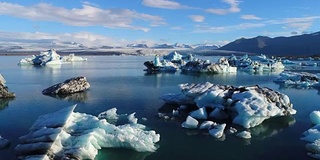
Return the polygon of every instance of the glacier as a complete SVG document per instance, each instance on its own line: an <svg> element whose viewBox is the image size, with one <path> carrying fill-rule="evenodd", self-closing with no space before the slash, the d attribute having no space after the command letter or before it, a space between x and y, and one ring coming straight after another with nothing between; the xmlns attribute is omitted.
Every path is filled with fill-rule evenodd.
<svg viewBox="0 0 320 160"><path fill-rule="evenodd" d="M30 129L30 133L19 138L19 144L14 148L19 159L94 159L98 153L98 150L102 148L125 148L132 149L139 152L153 152L157 150L156 144L160 139L160 135L152 130L147 130L144 125L136 123L128 123L116 126L116 125L110 123L105 119L83 113L74 112L76 105L67 107L55 112L40 116L34 123ZM108 113L113 113L113 117L117 117L114 109ZM131 120L135 119L134 114L131 114L129 118Z"/></svg>

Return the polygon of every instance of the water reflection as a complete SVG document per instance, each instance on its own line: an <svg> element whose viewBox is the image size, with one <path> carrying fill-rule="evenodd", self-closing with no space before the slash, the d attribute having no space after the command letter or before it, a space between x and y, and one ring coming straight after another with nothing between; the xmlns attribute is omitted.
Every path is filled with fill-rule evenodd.
<svg viewBox="0 0 320 160"><path fill-rule="evenodd" d="M20 67L22 71L26 71L26 75L30 74L30 72L28 71L35 72L41 72L39 71L46 73L48 75L53 74L51 75L60 74L61 70L61 64L57 64L55 65L49 65L45 66L37 65L20 65Z"/></svg>
<svg viewBox="0 0 320 160"><path fill-rule="evenodd" d="M106 149L101 149L96 157L96 159L107 160L143 160L148 156L152 154L152 152L137 152L133 150L125 149L114 149L112 148L108 149L104 148Z"/></svg>
<svg viewBox="0 0 320 160"><path fill-rule="evenodd" d="M148 77L152 78L152 80L154 84L155 87L157 88L161 88L163 82L164 84L166 80L165 78L171 78L175 75L180 74L177 72L158 72L147 71L144 75Z"/></svg>
<svg viewBox="0 0 320 160"><path fill-rule="evenodd" d="M260 139L263 139L271 137L277 134L283 130L283 129L293 125L296 121L294 117L292 116L282 116L280 117L274 117L264 121L263 123L255 127L248 129L250 133L254 136L255 136Z"/></svg>
<svg viewBox="0 0 320 160"><path fill-rule="evenodd" d="M65 100L73 102L78 102L83 103L87 102L88 98L89 97L87 92L85 91L81 92L79 92L71 94L57 95L46 95L52 97L59 99Z"/></svg>
<svg viewBox="0 0 320 160"><path fill-rule="evenodd" d="M9 106L9 102L12 100L14 100L14 98L0 98L0 110L1 110Z"/></svg>

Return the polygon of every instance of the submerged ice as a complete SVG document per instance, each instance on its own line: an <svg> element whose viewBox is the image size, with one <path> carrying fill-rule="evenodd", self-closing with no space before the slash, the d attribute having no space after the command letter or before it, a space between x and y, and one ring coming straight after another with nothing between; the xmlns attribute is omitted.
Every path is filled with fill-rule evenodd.
<svg viewBox="0 0 320 160"><path fill-rule="evenodd" d="M19 158L32 158L49 159L49 157L55 159L94 159L97 154L99 149L104 148L125 148L132 149L139 152L153 152L157 149L156 144L160 139L160 135L153 130L147 131L144 125L136 123L129 123L117 126L108 122L106 119L100 119L95 116L82 113L73 112L76 105L48 114L39 117L30 129L30 133L24 136L20 137L20 144L15 149ZM116 118L116 110L113 109L107 113L113 114L110 118ZM135 119L134 114L130 114L128 118L131 121Z"/></svg>

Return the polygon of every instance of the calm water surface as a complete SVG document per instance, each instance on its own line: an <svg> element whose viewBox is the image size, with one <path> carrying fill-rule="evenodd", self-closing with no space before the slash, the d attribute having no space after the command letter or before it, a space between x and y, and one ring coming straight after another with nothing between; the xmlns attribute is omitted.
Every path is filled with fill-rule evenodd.
<svg viewBox="0 0 320 160"><path fill-rule="evenodd" d="M60 109L75 104L79 104L75 111L95 115L114 107L118 109L119 114L136 112L136 116L140 122L161 135L161 139L159 143L159 149L153 153L141 153L125 149L101 149L96 159L127 160L164 160L187 159L217 159L222 160L241 159L245 160L256 159L264 160L275 159L311 159L306 155L305 144L300 138L303 132L311 127L309 116L310 112L320 109L320 96L317 90L309 89L285 89L271 81L279 74L249 74L241 71L236 74L222 74L216 75L171 73L147 74L144 70L143 62L154 57L117 56L88 56L88 62L67 63L60 66L48 67L18 66L17 64L22 57L18 56L0 56L0 72L5 78L10 91L16 93L16 98L12 100L0 100L0 135L11 141L11 145L4 149L0 150L0 159L10 160L17 159L14 153L14 148L18 143L18 138L28 133L31 126L38 116L56 111ZM217 140L204 131L184 129L180 127L181 120L165 120L157 118L157 113L167 111L163 101L158 98L164 94L180 92L177 84L186 83L208 82L226 85L257 85L268 87L288 95L298 113L294 116L275 118L267 121L257 127L250 129L253 137L249 140L238 139L235 135L227 135L224 141ZM91 86L87 92L75 95L81 98L74 98L64 99L41 95L42 90L54 84L62 82L67 79L76 76L86 76ZM203 59L217 59L217 57L206 57ZM148 121L140 120L144 116Z"/></svg>

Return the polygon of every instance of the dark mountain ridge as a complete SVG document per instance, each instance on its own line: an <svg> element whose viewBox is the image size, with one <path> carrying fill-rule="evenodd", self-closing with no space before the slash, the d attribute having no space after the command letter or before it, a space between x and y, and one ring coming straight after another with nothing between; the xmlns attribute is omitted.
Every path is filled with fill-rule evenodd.
<svg viewBox="0 0 320 160"><path fill-rule="evenodd" d="M320 56L320 32L315 32L317 33L299 35L295 36L287 37L278 37L272 38L264 36L260 36L253 38L248 39L242 38L236 40L218 49L221 50L237 51L246 52L260 54L270 55L283 56Z"/></svg>

